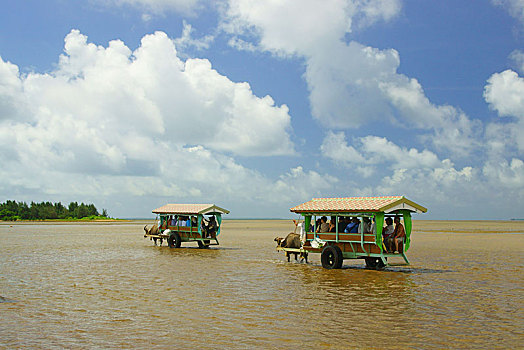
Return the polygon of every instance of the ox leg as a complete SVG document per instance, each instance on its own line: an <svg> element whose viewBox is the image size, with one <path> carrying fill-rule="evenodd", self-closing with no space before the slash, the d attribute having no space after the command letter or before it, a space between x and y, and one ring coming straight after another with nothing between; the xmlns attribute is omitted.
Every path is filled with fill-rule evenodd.
<svg viewBox="0 0 524 350"><path fill-rule="evenodd" d="M298 253L294 253L295 261L299 260L298 259Z"/></svg>
<svg viewBox="0 0 524 350"><path fill-rule="evenodd" d="M163 238L160 238L160 246L162 246L163 240Z"/></svg>
<svg viewBox="0 0 524 350"><path fill-rule="evenodd" d="M288 252L286 252L287 261L290 262L290 253Z"/></svg>
<svg viewBox="0 0 524 350"><path fill-rule="evenodd" d="M154 244L156 247L157 243L157 238L153 237Z"/></svg>

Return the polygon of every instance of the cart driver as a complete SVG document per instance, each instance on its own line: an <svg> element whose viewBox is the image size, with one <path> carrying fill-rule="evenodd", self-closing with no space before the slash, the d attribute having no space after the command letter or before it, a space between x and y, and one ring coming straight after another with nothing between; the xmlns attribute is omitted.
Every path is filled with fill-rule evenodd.
<svg viewBox="0 0 524 350"><path fill-rule="evenodd" d="M206 237L210 236L213 237L213 235L216 231L218 227L218 225L215 219L215 216L210 216L207 224L206 226L205 220L202 220L202 225L205 236Z"/></svg>
<svg viewBox="0 0 524 350"><path fill-rule="evenodd" d="M163 218L161 227L160 227L162 231L168 228L168 222L169 218L167 216Z"/></svg>

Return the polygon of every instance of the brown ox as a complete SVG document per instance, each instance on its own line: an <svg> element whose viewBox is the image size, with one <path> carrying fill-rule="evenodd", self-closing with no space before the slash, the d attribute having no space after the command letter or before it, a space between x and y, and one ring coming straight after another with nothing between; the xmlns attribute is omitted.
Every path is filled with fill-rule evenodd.
<svg viewBox="0 0 524 350"><path fill-rule="evenodd" d="M295 233L289 233L286 237L286 238L277 237L273 240L277 242L277 246L283 248L293 248L300 249L302 244L301 245L300 235ZM295 259L296 260L298 260L297 257L299 253L295 252L291 252L285 251L288 262L290 261L290 255L294 253ZM307 264L307 253L300 253L300 258L305 260Z"/></svg>
<svg viewBox="0 0 524 350"><path fill-rule="evenodd" d="M155 222L149 229L146 224L144 227L145 234L144 237L147 237L147 235L158 235L160 232L158 225ZM150 239L154 241L155 247L157 244L157 239L160 239L160 246L161 246L163 242L163 238L151 237Z"/></svg>

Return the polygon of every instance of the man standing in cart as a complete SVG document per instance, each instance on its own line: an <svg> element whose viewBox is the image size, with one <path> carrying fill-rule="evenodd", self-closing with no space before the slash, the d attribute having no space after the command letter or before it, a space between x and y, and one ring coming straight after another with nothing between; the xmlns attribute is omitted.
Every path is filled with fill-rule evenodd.
<svg viewBox="0 0 524 350"><path fill-rule="evenodd" d="M213 236L217 230L218 226L214 216L210 216L210 217L208 222L206 226L205 220L203 220L202 225L205 233L205 237L213 237Z"/></svg>
<svg viewBox="0 0 524 350"><path fill-rule="evenodd" d="M401 222L400 221L400 217L396 216L394 220L395 225L395 229L393 235L393 239L395 243L395 252L399 252L399 243L403 244L404 241L406 236L404 228Z"/></svg>

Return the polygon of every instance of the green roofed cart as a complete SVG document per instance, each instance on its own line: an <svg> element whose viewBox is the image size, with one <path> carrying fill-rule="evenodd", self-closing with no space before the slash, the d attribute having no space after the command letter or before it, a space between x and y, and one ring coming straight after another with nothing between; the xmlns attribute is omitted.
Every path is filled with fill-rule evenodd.
<svg viewBox="0 0 524 350"><path fill-rule="evenodd" d="M160 239L160 245L165 238L170 248L178 248L184 242L197 242L200 248L206 248L212 245L219 245L217 237L221 232L222 214L229 214L228 210L219 207L213 204L167 204L159 208L153 210L152 212L158 215L158 221L151 229L143 228L147 231L144 237L148 237L154 240Z"/></svg>
<svg viewBox="0 0 524 350"><path fill-rule="evenodd" d="M381 268L394 265L410 265L405 253L409 248L412 228L411 213L426 213L427 209L409 200L403 196L386 196L382 197L316 198L294 207L289 210L304 217L305 240L301 248L276 248L291 253L301 253L305 257L309 253L320 253L323 267L329 269L340 268L344 259L364 259L368 268ZM386 217L399 217L404 220L405 237L403 244L401 241L397 253L387 248L383 239L382 231ZM328 222L334 218L335 226L332 232L317 232L316 218L327 217ZM350 218L358 218L360 223L357 233L344 233L344 221ZM393 257L402 257L404 262L393 264L387 260ZM361 224L365 221L369 222L369 226Z"/></svg>

